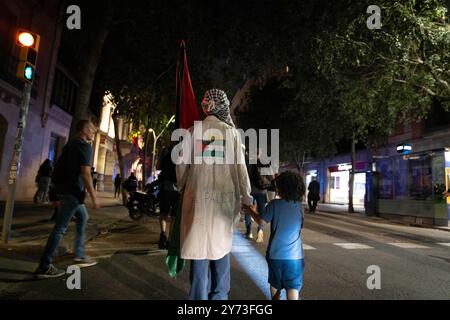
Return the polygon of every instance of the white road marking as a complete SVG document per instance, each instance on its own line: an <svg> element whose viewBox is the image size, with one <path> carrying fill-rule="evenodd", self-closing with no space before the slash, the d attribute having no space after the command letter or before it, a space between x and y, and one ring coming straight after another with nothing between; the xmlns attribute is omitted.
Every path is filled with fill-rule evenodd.
<svg viewBox="0 0 450 320"><path fill-rule="evenodd" d="M443 246L446 246L450 247L450 243L436 243Z"/></svg>
<svg viewBox="0 0 450 320"><path fill-rule="evenodd" d="M303 246L303 250L314 250L317 249L309 245L303 243L302 246Z"/></svg>
<svg viewBox="0 0 450 320"><path fill-rule="evenodd" d="M358 243L334 243L334 245L341 247L345 249L353 250L354 249L373 249L373 247L364 244Z"/></svg>
<svg viewBox="0 0 450 320"><path fill-rule="evenodd" d="M387 244L391 245L406 249L424 249L429 248L429 247L418 244L412 243L389 243Z"/></svg>

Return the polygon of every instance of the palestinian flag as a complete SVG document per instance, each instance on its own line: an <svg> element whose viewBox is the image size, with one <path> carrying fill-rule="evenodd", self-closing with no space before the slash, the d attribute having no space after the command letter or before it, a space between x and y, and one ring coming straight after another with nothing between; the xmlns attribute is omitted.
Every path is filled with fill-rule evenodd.
<svg viewBox="0 0 450 320"><path fill-rule="evenodd" d="M185 44L183 39L180 44L176 76L176 127L186 129L194 125L194 121L201 121L200 114L198 110L192 85L189 73ZM182 205L183 193L180 194L180 200L176 212L175 220L170 233L170 241L168 251L166 258L166 264L168 268L169 275L173 278L186 267L186 261L180 258L180 228L182 209Z"/></svg>
<svg viewBox="0 0 450 320"><path fill-rule="evenodd" d="M186 48L183 39L180 43L180 47L177 66L176 81L176 127L186 129L194 125L194 121L200 121L201 119L195 98L188 67Z"/></svg>

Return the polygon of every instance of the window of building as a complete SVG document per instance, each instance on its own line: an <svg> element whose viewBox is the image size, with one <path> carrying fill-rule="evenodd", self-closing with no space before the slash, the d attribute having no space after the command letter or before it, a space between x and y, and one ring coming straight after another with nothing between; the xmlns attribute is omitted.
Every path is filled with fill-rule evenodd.
<svg viewBox="0 0 450 320"><path fill-rule="evenodd" d="M64 138L54 133L51 133L49 149L48 157L54 166L56 162L60 155L62 151L62 148L64 144Z"/></svg>
<svg viewBox="0 0 450 320"><path fill-rule="evenodd" d="M77 89L77 85L67 76L64 73L61 69L57 68L56 67L54 80L53 84L52 97L52 104L56 105L67 112L72 113L74 108L76 96Z"/></svg>

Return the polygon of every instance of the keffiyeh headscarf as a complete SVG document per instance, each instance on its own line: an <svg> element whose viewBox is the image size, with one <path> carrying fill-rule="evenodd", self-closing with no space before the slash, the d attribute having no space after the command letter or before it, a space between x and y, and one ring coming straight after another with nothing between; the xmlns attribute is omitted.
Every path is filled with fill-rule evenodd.
<svg viewBox="0 0 450 320"><path fill-rule="evenodd" d="M209 106L203 106L202 102L203 111L208 115L214 115L220 120L228 124L229 125L234 127L234 124L230 114L230 108L229 110L230 103L224 91L219 89L210 89L205 92L204 99L213 103Z"/></svg>

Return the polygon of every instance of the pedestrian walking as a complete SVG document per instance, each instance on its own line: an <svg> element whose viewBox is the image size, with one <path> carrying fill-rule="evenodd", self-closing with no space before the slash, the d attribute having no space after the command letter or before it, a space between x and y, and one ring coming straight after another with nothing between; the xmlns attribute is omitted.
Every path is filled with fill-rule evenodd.
<svg viewBox="0 0 450 320"><path fill-rule="evenodd" d="M270 167L270 165L265 165L261 163L260 158L261 154L261 150L259 148L257 151L257 158L255 164L249 164L248 171L252 190L251 195L252 195L257 206L257 211L262 212L267 202L268 194L268 188L270 188L273 176L269 175L263 175L260 169ZM245 214L246 237L249 239L253 239L252 228L252 220L250 214ZM257 236L256 243L263 243L263 229L258 224L257 231Z"/></svg>
<svg viewBox="0 0 450 320"><path fill-rule="evenodd" d="M280 174L276 179L276 188L280 199L275 199L268 203L264 210L258 213L255 205L251 206L243 206L243 209L251 215L255 222L262 226L269 222L271 233L266 255L266 259L268 263L268 281L270 285L270 289L273 300L279 300L283 289L287 290L287 300L298 300L303 282L304 260L301 236L301 232L303 225L303 211L301 202L305 191L305 186L302 178L299 174L288 171Z"/></svg>
<svg viewBox="0 0 450 320"><path fill-rule="evenodd" d="M161 170L158 179L160 186L159 198L160 208L160 214L159 218L160 224L160 237L158 245L160 249L166 249L168 245L167 241L168 237L167 234L168 224L175 212L178 205L179 197L177 186L176 173L176 168L171 157L173 146L164 148L157 162L156 166L157 170Z"/></svg>
<svg viewBox="0 0 450 320"><path fill-rule="evenodd" d="M115 189L114 194L114 198L119 197L120 197L120 193L122 182L122 180L120 174L117 174L114 180L114 185Z"/></svg>
<svg viewBox="0 0 450 320"><path fill-rule="evenodd" d="M50 159L46 159L41 165L39 169L37 174L36 181L38 185L38 189L34 197L34 203L48 203L48 194L51 181L52 170L53 170Z"/></svg>
<svg viewBox="0 0 450 320"><path fill-rule="evenodd" d="M230 103L224 91L216 89L207 90L201 104L206 117L201 123L202 140L184 139L181 147L182 153L192 154L194 149L198 151L202 158L200 163L186 163L178 160L176 167L177 182L180 192L183 196L182 203L182 212L180 226L180 257L187 260L191 260L190 277L191 288L189 294L189 300L227 300L230 287L230 254L232 243L234 224L238 222L242 202L248 205L252 204L251 188L245 163L240 136L231 119L229 108ZM223 151L215 151L209 148L212 142L217 146L230 146L241 161L236 161L232 164L223 164L225 156ZM217 136L220 131L220 140Z"/></svg>
<svg viewBox="0 0 450 320"><path fill-rule="evenodd" d="M61 156L58 160L55 167L53 180L55 184L55 188L59 202L59 208L55 225L49 237L38 267L35 272L35 278L48 278L61 276L65 273L64 270L60 270L52 265L53 255L57 248L64 234L72 217L75 216L77 225L74 251L75 253L74 264L83 267L95 265L96 261L86 256L85 249L85 231L88 219L88 213L84 202L87 190L91 197L94 208L99 208L99 204L94 190L92 178L90 171L91 167L92 148L89 143L93 140L96 130L93 124L87 120L83 120L76 124L76 137L65 145Z"/></svg>
<svg viewBox="0 0 450 320"><path fill-rule="evenodd" d="M307 195L309 210L310 213L314 213L316 212L317 204L320 199L320 185L316 178L313 178L308 187L308 197Z"/></svg>

